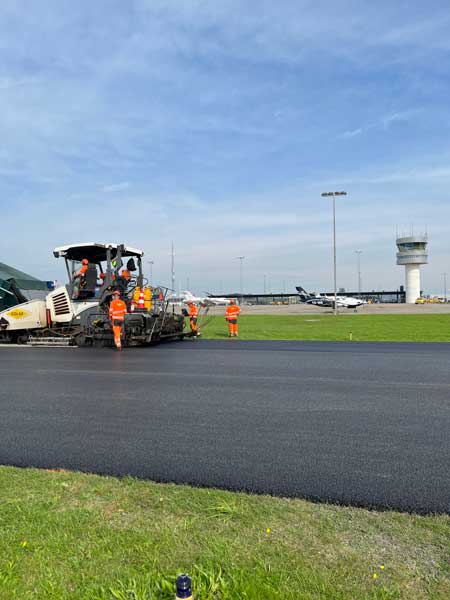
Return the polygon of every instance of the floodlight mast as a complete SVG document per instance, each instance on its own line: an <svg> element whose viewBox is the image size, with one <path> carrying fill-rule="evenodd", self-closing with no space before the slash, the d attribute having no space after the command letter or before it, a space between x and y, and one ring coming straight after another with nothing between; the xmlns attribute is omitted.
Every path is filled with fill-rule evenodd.
<svg viewBox="0 0 450 600"><path fill-rule="evenodd" d="M358 297L362 296L361 295L361 256L362 250L355 250L355 254L357 255L357 261L358 281Z"/></svg>
<svg viewBox="0 0 450 600"><path fill-rule="evenodd" d="M322 197L326 197L333 196L333 254L334 276L334 314L337 315L337 295L336 272L336 225L335 202L335 196L344 196L348 194L344 191L339 192L325 192L321 194Z"/></svg>
<svg viewBox="0 0 450 600"><path fill-rule="evenodd" d="M153 269L154 261L152 260L148 260L147 263L149 266L150 274L149 283L152 287L153 279Z"/></svg>
<svg viewBox="0 0 450 600"><path fill-rule="evenodd" d="M240 262L240 293L241 299L240 303L243 304L243 261L245 258L245 256L240 256L236 257Z"/></svg>

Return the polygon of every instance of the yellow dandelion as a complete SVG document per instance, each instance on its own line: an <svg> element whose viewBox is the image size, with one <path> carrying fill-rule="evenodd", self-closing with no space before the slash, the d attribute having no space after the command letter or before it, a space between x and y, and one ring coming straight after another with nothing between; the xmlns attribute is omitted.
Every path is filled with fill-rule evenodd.
<svg viewBox="0 0 450 600"><path fill-rule="evenodd" d="M372 575L372 579L376 579L378 577L377 573L373 573Z"/></svg>
<svg viewBox="0 0 450 600"><path fill-rule="evenodd" d="M380 569L383 570L385 569L385 566L384 565L380 565Z"/></svg>
<svg viewBox="0 0 450 600"><path fill-rule="evenodd" d="M20 544L21 547L24 548L28 546L28 542L25 540L23 540Z"/></svg>
<svg viewBox="0 0 450 600"><path fill-rule="evenodd" d="M266 533L269 534L271 533L271 529L270 528L266 528Z"/></svg>

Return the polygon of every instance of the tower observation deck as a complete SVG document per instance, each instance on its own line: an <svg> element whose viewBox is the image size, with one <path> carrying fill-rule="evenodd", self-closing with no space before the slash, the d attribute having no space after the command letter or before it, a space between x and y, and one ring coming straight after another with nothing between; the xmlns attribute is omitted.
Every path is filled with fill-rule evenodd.
<svg viewBox="0 0 450 600"><path fill-rule="evenodd" d="M420 282L420 265L428 263L428 255L427 248L428 240L427 235L409 235L411 236L400 237L396 239L397 249L397 265L405 265L405 279L406 303L414 303L420 296L421 287Z"/></svg>

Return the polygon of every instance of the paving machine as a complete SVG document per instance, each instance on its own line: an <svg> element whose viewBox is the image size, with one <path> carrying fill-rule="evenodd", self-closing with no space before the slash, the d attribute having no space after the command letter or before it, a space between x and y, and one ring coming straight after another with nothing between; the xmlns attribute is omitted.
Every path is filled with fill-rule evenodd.
<svg viewBox="0 0 450 600"><path fill-rule="evenodd" d="M9 310L0 312L0 342L43 344L48 345L57 344L85 346L114 346L113 334L109 316L109 305L114 291L118 290L127 307L124 323L124 346L139 346L170 339L181 339L191 333L184 331L185 323L184 315L176 313L173 307L168 308L168 288L151 288L143 275L142 264L143 251L121 244L88 242L55 248L54 256L65 260L69 283L54 290L43 300L34 300L22 303Z"/></svg>

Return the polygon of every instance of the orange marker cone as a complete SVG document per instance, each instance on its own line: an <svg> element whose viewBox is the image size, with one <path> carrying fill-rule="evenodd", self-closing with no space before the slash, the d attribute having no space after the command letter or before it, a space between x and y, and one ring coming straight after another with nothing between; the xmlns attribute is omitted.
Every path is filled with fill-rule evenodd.
<svg viewBox="0 0 450 600"><path fill-rule="evenodd" d="M130 306L130 313L134 313L135 309L135 304L134 297L131 301Z"/></svg>
<svg viewBox="0 0 450 600"><path fill-rule="evenodd" d="M138 309L145 309L145 303L144 290L141 288L140 290L138 304Z"/></svg>

